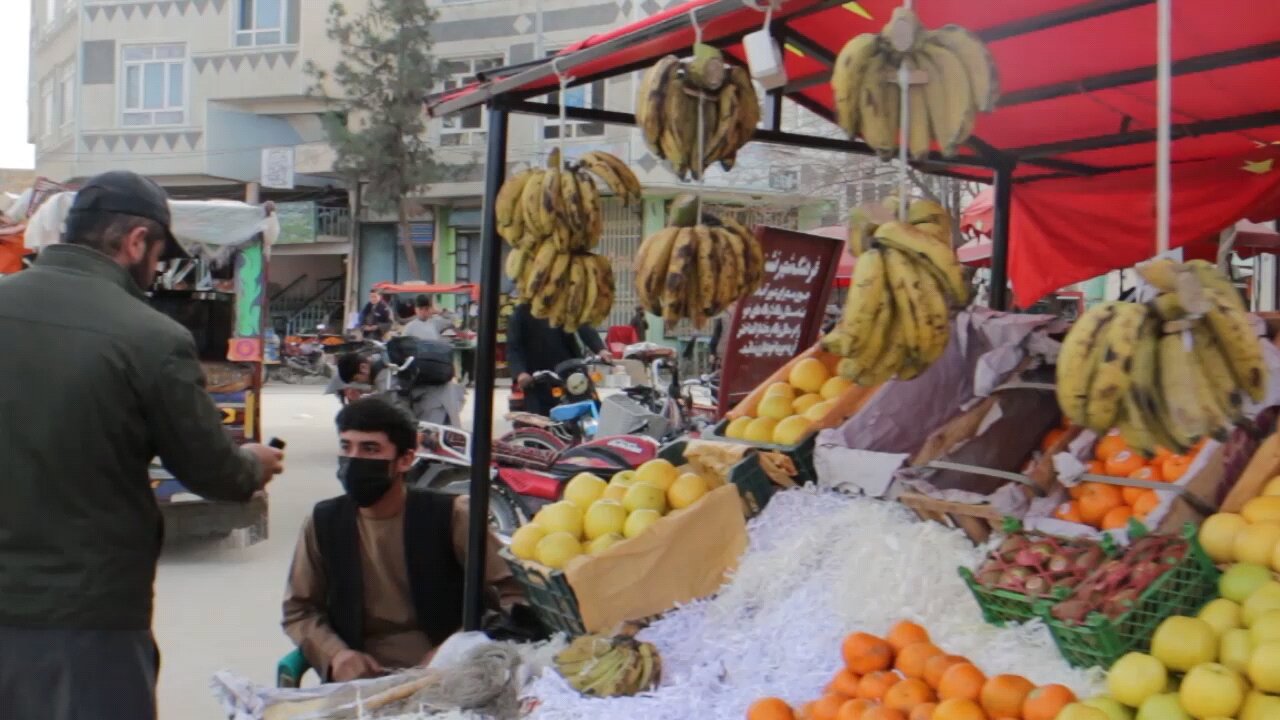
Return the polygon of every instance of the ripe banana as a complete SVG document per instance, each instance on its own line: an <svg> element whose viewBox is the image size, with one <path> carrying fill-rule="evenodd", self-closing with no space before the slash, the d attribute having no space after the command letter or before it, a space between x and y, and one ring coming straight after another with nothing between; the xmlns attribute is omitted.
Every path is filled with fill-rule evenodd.
<svg viewBox="0 0 1280 720"><path fill-rule="evenodd" d="M968 30L958 25L950 24L927 33L926 43L943 45L952 52L963 62L968 79L973 106L979 111L988 112L994 110L999 93L999 85L995 64L985 44Z"/></svg>
<svg viewBox="0 0 1280 720"><path fill-rule="evenodd" d="M897 85L887 79L894 69L890 67L888 57L874 54L867 64L867 80L862 83L858 95L858 114L860 121L860 132L863 139L882 159L887 159L896 154L900 111L900 91Z"/></svg>
<svg viewBox="0 0 1280 720"><path fill-rule="evenodd" d="M967 304L969 297L969 287L964 278L963 270L950 247L943 246L928 235L911 225L894 221L878 226L875 235L876 241L904 252L913 259L918 259L927 270L935 275L941 286L945 288L953 301L962 305Z"/></svg>
<svg viewBox="0 0 1280 720"><path fill-rule="evenodd" d="M1113 316L1100 342L1100 358L1092 367L1085 408L1083 425L1099 433L1104 433L1113 427L1118 417L1123 398L1128 391L1131 378L1130 367L1135 347L1147 316L1147 308L1143 305L1132 303L1119 303L1114 308Z"/></svg>
<svg viewBox="0 0 1280 720"><path fill-rule="evenodd" d="M939 82L928 82L925 87L927 98L927 112L930 128L944 155L953 155L959 144L971 134L977 108L972 104L968 73L959 58L946 46L930 43L925 45L920 54L930 78L937 77Z"/></svg>
<svg viewBox="0 0 1280 720"><path fill-rule="evenodd" d="M697 288L694 305L695 316L712 317L720 312L717 302L717 282L718 273L714 263L715 249L714 242L709 228L704 225L697 225L691 229L695 237L697 256Z"/></svg>
<svg viewBox="0 0 1280 720"><path fill-rule="evenodd" d="M1197 391L1196 384L1206 382L1197 370L1194 356L1184 344L1184 339L1181 333L1164 334L1159 340L1158 349L1159 388L1167 406L1168 428L1179 445L1190 447L1211 430L1212 422Z"/></svg>
<svg viewBox="0 0 1280 720"><path fill-rule="evenodd" d="M696 281L696 237L690 228L680 228L677 232L665 278L662 295L663 318L667 322L673 324L684 317L691 317L691 310L688 306L688 284Z"/></svg>
<svg viewBox="0 0 1280 720"><path fill-rule="evenodd" d="M628 166L614 155L601 151L589 151L578 160L587 171L601 178L614 194L620 198L625 206L642 199L642 189L638 179Z"/></svg>
<svg viewBox="0 0 1280 720"><path fill-rule="evenodd" d="M835 95L835 106L838 124L851 137L857 136L859 132L858 100L862 84L868 81L866 67L869 59L879 50L880 36L874 33L865 33L855 37L844 45L836 59L832 72L831 84Z"/></svg>
<svg viewBox="0 0 1280 720"><path fill-rule="evenodd" d="M1114 318L1116 307L1119 303L1107 302L1092 307L1076 320L1063 340L1058 356L1056 371L1056 393L1060 409L1071 422L1082 426L1086 424L1086 412L1089 388L1093 368L1089 363L1099 355L1103 343L1104 331Z"/></svg>
<svg viewBox="0 0 1280 720"><path fill-rule="evenodd" d="M919 357L925 340L921 335L925 328L918 316L919 286L912 263L905 254L893 249L886 249L885 254L885 265L887 272L887 283L894 300L894 313L897 319L894 327L901 332L908 359Z"/></svg>
<svg viewBox="0 0 1280 720"><path fill-rule="evenodd" d="M530 173L526 171L515 175L507 179L500 188L495 200L494 206L498 234L514 247L524 233L524 217L520 202L521 197L525 184L530 178Z"/></svg>

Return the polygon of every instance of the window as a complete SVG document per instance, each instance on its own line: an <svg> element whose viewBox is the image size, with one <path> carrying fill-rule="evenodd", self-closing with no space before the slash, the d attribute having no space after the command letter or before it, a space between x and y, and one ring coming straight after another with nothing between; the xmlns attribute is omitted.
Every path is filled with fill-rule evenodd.
<svg viewBox="0 0 1280 720"><path fill-rule="evenodd" d="M481 106L475 106L464 111L449 115L441 119L441 146L450 146L480 144L484 141L486 124ZM441 90L447 92L468 85L476 79L476 74L502 66L504 60L501 56L493 57L448 60L440 62L440 74L444 79Z"/></svg>
<svg viewBox="0 0 1280 720"><path fill-rule="evenodd" d="M122 75L124 79L124 91L122 120L124 126L181 125L185 120L185 46L180 44L129 46L122 48Z"/></svg>
<svg viewBox="0 0 1280 720"><path fill-rule="evenodd" d="M590 83L568 88L565 94L565 103L567 107L603 110L605 106L605 80L598 80ZM566 120L565 138L595 137L604 135L604 123ZM547 140L560 138L561 124L558 117L546 118L543 127L543 135ZM558 107L560 102L560 92L552 92L547 97L547 102ZM555 55L557 51L548 52L549 57Z"/></svg>
<svg viewBox="0 0 1280 720"><path fill-rule="evenodd" d="M58 111L62 126L70 125L73 121L75 116L75 102L74 65L64 70L60 80L59 106Z"/></svg>
<svg viewBox="0 0 1280 720"><path fill-rule="evenodd" d="M285 14L284 0L238 0L238 6L235 45L241 47L283 44L284 40Z"/></svg>
<svg viewBox="0 0 1280 720"><path fill-rule="evenodd" d="M471 265L472 244L479 245L479 236L477 232L458 230L455 236L455 282L472 282Z"/></svg>
<svg viewBox="0 0 1280 720"><path fill-rule="evenodd" d="M42 137L49 137L53 135L56 127L55 114L55 106L53 82L48 79L41 84L42 102L42 114L41 123Z"/></svg>

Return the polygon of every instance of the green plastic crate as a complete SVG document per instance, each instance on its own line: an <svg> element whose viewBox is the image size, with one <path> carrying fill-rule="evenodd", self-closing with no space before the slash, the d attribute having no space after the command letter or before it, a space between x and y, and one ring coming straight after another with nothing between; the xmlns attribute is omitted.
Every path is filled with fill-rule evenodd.
<svg viewBox="0 0 1280 720"><path fill-rule="evenodd" d="M1092 613L1080 624L1071 624L1054 618L1051 613L1054 601L1042 601L1036 605L1036 613L1048 626L1062 656L1074 667L1109 667L1127 652L1148 650L1151 637L1162 621L1173 615L1194 615L1206 603L1217 596L1219 572L1197 541L1195 525L1187 524L1182 534L1189 544L1189 551L1179 564L1156 580L1139 596L1133 608L1114 620L1096 612Z"/></svg>
<svg viewBox="0 0 1280 720"><path fill-rule="evenodd" d="M754 517L765 507L778 488L764 471L754 453L749 453L730 469L728 480L737 487L746 507L747 517ZM668 461L677 466L685 464L684 452L688 441L678 440L663 447L659 453L659 457Z"/></svg>
<svg viewBox="0 0 1280 720"><path fill-rule="evenodd" d="M729 421L723 418L712 430L715 439L727 442L743 444L762 450L779 452L790 457L795 466L797 474L794 479L797 484L805 484L816 481L817 477L814 460L814 451L816 443L817 431L812 433L795 445L783 445L771 443L760 443L725 437L724 431Z"/></svg>
<svg viewBox="0 0 1280 720"><path fill-rule="evenodd" d="M584 634L585 630L574 591L561 571L541 567L514 557L506 547L499 553L508 564L516 580L524 587L526 596L535 613L548 630L563 632L571 637Z"/></svg>
<svg viewBox="0 0 1280 720"><path fill-rule="evenodd" d="M1032 598L1026 595L1012 591L998 588L987 588L978 583L971 569L960 567L959 573L977 602L985 621L989 624L1000 626L1008 624L1019 624L1038 617L1037 607L1040 602L1048 600L1052 602L1064 598Z"/></svg>

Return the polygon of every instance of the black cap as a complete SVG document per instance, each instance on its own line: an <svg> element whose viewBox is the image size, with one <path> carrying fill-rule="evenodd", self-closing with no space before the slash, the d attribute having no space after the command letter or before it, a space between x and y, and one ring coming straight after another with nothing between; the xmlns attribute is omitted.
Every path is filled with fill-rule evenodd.
<svg viewBox="0 0 1280 720"><path fill-rule="evenodd" d="M109 171L90 178L76 193L70 213L85 212L105 212L135 216L154 221L164 228L166 245L160 259L167 260L189 258L189 254L178 244L170 229L171 219L166 192L150 179L129 171Z"/></svg>

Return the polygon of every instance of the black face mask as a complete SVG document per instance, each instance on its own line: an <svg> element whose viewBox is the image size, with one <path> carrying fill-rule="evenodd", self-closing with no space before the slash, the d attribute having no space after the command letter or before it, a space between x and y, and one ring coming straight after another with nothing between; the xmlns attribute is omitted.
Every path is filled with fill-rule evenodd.
<svg viewBox="0 0 1280 720"><path fill-rule="evenodd" d="M368 507L379 501L390 490L392 483L392 461L385 459L348 457L339 457L337 476L348 496L360 507Z"/></svg>

